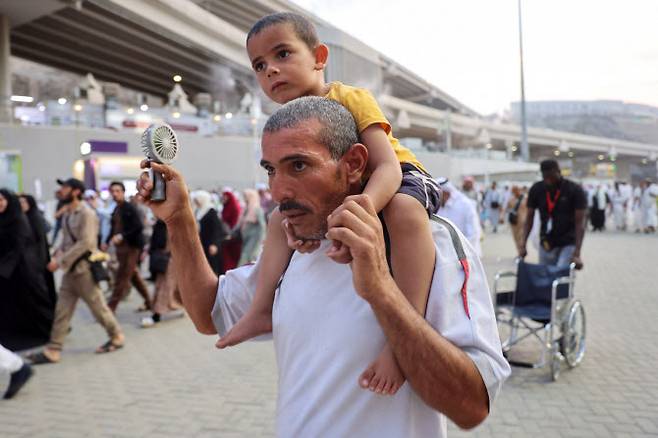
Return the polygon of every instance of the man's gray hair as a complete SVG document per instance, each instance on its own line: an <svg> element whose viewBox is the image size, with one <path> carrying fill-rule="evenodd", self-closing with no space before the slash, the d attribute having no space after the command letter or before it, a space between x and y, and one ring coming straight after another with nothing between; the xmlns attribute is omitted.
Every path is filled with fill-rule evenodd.
<svg viewBox="0 0 658 438"><path fill-rule="evenodd" d="M323 97L311 96L296 98L281 107L267 120L263 130L264 133L272 133L295 127L302 122L315 119L319 121L322 126L316 139L319 143L326 146L334 160L339 160L354 144L359 142L357 127L352 114L342 105L334 100Z"/></svg>

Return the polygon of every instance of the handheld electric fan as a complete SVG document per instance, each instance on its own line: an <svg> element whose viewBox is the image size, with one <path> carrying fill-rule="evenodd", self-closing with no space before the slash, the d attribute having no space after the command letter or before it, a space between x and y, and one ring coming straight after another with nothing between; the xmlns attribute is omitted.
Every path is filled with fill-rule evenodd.
<svg viewBox="0 0 658 438"><path fill-rule="evenodd" d="M166 164L171 164L177 157L180 147L175 131L168 124L151 124L144 132L141 139L141 144L143 152L148 159L157 163ZM164 201L166 198L166 184L162 175L152 169L153 185L153 190L151 194L151 201Z"/></svg>

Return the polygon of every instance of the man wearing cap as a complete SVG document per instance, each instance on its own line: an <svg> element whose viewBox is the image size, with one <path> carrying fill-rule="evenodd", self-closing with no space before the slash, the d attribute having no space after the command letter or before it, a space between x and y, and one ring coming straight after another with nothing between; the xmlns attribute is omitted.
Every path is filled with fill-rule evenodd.
<svg viewBox="0 0 658 438"><path fill-rule="evenodd" d="M96 214L81 200L86 186L79 180L70 178L66 180L56 180L61 186L60 191L61 199L65 206L65 212L62 218L62 238L61 243L47 267L52 273L58 269L64 270L49 343L43 351L27 356L34 364L55 363L60 360L61 352L78 299L80 298L86 303L94 317L106 330L109 340L97 349L97 353L111 352L121 348L125 342L121 328L106 303L99 287L93 279L86 257L97 248L98 222Z"/></svg>

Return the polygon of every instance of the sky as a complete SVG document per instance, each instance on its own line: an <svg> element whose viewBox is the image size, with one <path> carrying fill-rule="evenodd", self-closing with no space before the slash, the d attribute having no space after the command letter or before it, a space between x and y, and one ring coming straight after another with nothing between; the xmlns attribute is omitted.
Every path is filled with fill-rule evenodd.
<svg viewBox="0 0 658 438"><path fill-rule="evenodd" d="M509 107L510 102L520 100L520 74L517 0L292 0L299 5L393 59L481 114L499 113ZM583 100L610 99L658 106L658 0L523 0L522 4L525 86L526 100Z"/></svg>

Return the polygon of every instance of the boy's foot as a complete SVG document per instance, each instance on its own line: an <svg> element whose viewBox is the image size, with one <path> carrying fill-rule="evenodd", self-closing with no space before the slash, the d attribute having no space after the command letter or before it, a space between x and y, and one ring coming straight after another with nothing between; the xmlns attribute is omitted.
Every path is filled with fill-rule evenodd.
<svg viewBox="0 0 658 438"><path fill-rule="evenodd" d="M389 346L387 345L375 361L369 365L367 369L363 372L359 378L359 385L364 389L368 389L379 394L386 395L394 395L399 389L405 381L405 379Z"/></svg>
<svg viewBox="0 0 658 438"><path fill-rule="evenodd" d="M216 347L221 349L236 345L242 342L257 336L272 332L272 327L271 314L266 314L246 313L225 336L220 338L216 343Z"/></svg>
<svg viewBox="0 0 658 438"><path fill-rule="evenodd" d="M13 397L27 382L33 375L33 371L30 365L26 363L24 363L21 368L17 371L11 374L9 386L6 392L3 397L5 399L9 399Z"/></svg>

